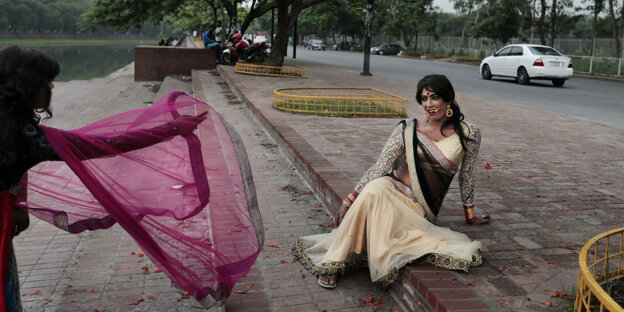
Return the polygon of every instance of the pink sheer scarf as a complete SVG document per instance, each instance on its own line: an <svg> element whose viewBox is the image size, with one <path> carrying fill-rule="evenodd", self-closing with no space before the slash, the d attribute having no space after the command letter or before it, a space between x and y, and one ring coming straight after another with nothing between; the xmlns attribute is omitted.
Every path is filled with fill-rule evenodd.
<svg viewBox="0 0 624 312"><path fill-rule="evenodd" d="M31 169L26 183L29 196L20 198L18 205L27 208L30 213L71 233L108 228L117 222L132 236L144 252L173 282L207 307L229 296L235 283L248 272L262 248L264 235L247 157L239 137L212 108L182 92L171 92L160 99L151 107L118 114L78 129L66 131L40 126L50 144L65 162L45 162ZM175 136L176 127L172 123L180 114L195 115L208 111L207 119L190 135Z"/></svg>

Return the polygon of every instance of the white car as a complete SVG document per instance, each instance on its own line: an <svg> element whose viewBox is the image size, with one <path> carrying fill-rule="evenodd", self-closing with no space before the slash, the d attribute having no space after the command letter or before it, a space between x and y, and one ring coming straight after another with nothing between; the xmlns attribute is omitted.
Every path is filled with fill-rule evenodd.
<svg viewBox="0 0 624 312"><path fill-rule="evenodd" d="M480 72L483 79L490 79L494 76L509 77L513 77L521 84L528 84L531 79L551 80L554 86L559 87L563 86L566 80L573 77L573 71L572 60L558 51L552 48L547 46L528 44L513 44L503 48L482 60L480 67Z"/></svg>

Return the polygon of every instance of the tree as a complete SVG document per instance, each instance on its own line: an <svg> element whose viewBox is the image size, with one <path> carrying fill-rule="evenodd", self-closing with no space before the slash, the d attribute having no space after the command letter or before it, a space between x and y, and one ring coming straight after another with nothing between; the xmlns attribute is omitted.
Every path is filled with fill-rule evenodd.
<svg viewBox="0 0 624 312"><path fill-rule="evenodd" d="M554 46L555 34L555 29L557 13L557 0L552 0L551 12L550 21L550 47Z"/></svg>
<svg viewBox="0 0 624 312"><path fill-rule="evenodd" d="M406 47L411 47L414 40L417 40L418 33L422 24L426 23L428 15L433 9L433 0L390 0L390 6L389 11L392 18L386 22L388 23L398 30L402 40Z"/></svg>
<svg viewBox="0 0 624 312"><path fill-rule="evenodd" d="M277 31L275 39L272 45L271 52L265 64L269 66L276 66L281 67L283 64L283 60L286 53L289 37L296 21L301 11L306 8L323 1L324 0L274 0L277 7Z"/></svg>
<svg viewBox="0 0 624 312"><path fill-rule="evenodd" d="M480 0L452 0L454 3L454 7L459 14L467 16L464 21L460 38L462 45L465 45L465 37L468 25L469 25L471 15L475 6L482 1Z"/></svg>
<svg viewBox="0 0 624 312"><path fill-rule="evenodd" d="M614 40L615 50L615 56L616 58L620 58L620 44L617 25L616 18L614 11L614 9L613 0L609 0L609 7L610 15L612 23L612 32ZM622 19L624 19L624 16L621 16ZM624 2L623 5L624 7Z"/></svg>
<svg viewBox="0 0 624 312"><path fill-rule="evenodd" d="M545 0L540 0L540 16L537 24L538 28L538 32L540 37L540 42L542 45L546 45L545 28L545 22L546 12L547 8Z"/></svg>
<svg viewBox="0 0 624 312"><path fill-rule="evenodd" d="M522 0L489 0L488 5L483 8L484 12L482 20L477 26L477 35L491 38L498 41L503 44L507 42L512 38L518 35L518 29L519 31L521 8L527 3Z"/></svg>

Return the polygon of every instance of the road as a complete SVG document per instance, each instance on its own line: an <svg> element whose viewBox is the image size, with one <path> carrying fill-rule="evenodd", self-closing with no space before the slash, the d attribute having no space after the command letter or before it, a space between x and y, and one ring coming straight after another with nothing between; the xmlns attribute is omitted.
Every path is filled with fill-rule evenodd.
<svg viewBox="0 0 624 312"><path fill-rule="evenodd" d="M477 66L460 64L430 61L392 56L371 55L370 72L375 75L409 81L418 82L424 75L435 73L446 75L450 79L457 91L476 95L536 109L552 112L608 125L624 128L624 82L611 81L576 77L568 80L564 86L560 88L553 87L550 81L533 81L527 86L517 84L513 79L495 78L489 81L481 79ZM363 54L359 53L339 51L311 51L298 47L297 52L297 58L358 70L363 70ZM287 56L292 57L292 47Z"/></svg>

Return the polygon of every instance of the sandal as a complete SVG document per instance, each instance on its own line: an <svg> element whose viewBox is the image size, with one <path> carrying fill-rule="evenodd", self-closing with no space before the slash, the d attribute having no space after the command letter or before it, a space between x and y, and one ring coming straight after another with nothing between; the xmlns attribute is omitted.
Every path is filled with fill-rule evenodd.
<svg viewBox="0 0 624 312"><path fill-rule="evenodd" d="M318 280L318 284L322 287L324 288L331 289L336 288L337 284L336 282L337 278L338 277L334 274L335 275L320 275ZM326 278L328 279L328 282L326 283L321 279ZM333 281L335 283L332 285L329 283Z"/></svg>

